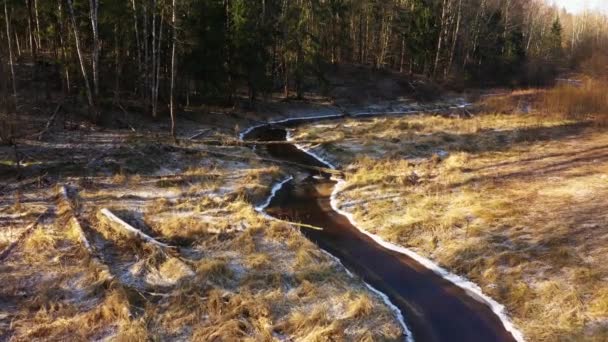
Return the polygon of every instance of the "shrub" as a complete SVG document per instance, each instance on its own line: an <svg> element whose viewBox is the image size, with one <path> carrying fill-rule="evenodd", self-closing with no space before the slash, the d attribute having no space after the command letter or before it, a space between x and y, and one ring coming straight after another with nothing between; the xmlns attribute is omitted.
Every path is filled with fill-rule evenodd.
<svg viewBox="0 0 608 342"><path fill-rule="evenodd" d="M592 119L598 123L608 123L608 82L604 82L592 79L587 79L580 84L566 85L561 85L548 91L541 97L540 104L540 109L542 113L548 116L556 116L560 118L568 119L583 120Z"/></svg>

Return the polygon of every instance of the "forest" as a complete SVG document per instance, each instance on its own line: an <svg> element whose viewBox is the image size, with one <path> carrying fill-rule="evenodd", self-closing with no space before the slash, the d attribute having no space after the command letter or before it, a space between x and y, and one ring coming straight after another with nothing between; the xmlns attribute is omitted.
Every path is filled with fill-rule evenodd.
<svg viewBox="0 0 608 342"><path fill-rule="evenodd" d="M85 101L93 115L102 115L97 109L107 99L116 103L123 99L137 99L153 117L169 114L174 118L176 109L193 101L232 104L243 93L252 102L262 96L278 92L299 98L312 87L322 91L329 86L325 74L343 65L364 65L376 69L391 70L408 75L418 75L460 88L503 85L520 86L549 85L557 74L573 68L607 46L608 22L604 15L592 12L573 15L538 0L406 0L384 1L350 0L264 0L256 1L234 0L161 0L139 1L100 0L80 1L8 0L3 3L5 28L2 32L2 91L18 101L20 88L28 86L16 80L15 67L24 62L35 63L31 76L43 78L66 95L77 94Z"/></svg>
<svg viewBox="0 0 608 342"><path fill-rule="evenodd" d="M311 341L504 342L608 341L608 56L608 8L573 11L570 2L558 0L0 0L0 341Z"/></svg>

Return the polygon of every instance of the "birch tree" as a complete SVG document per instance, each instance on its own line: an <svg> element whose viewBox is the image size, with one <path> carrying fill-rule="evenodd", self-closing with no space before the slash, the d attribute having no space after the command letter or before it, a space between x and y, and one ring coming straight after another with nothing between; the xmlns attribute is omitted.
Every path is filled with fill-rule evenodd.
<svg viewBox="0 0 608 342"><path fill-rule="evenodd" d="M99 97L99 51L100 45L99 41L98 20L98 14L99 0L90 0L90 17L92 32L93 39L92 56L92 76L93 80L94 92L95 97Z"/></svg>
<svg viewBox="0 0 608 342"><path fill-rule="evenodd" d="M12 95L13 98L12 105L16 107L17 101L17 93L16 78L14 66L14 59L11 41L11 22L10 18L7 4L8 0L4 0L4 9L6 29L7 44L8 48L9 62L9 66L11 75Z"/></svg>
<svg viewBox="0 0 608 342"><path fill-rule="evenodd" d="M97 120L98 114L96 109L95 102L91 89L89 78L83 54L83 51L81 47L79 31L75 15L72 0L67 0L68 7L73 30L74 38L80 67L84 81L87 99L90 111Z"/></svg>

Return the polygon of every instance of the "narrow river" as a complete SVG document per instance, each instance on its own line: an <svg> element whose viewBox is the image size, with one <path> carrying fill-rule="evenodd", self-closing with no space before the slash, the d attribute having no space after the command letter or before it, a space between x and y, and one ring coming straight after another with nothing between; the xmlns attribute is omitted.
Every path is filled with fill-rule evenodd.
<svg viewBox="0 0 608 342"><path fill-rule="evenodd" d="M374 288L384 293L402 314L414 340L419 342L428 341L472 342L477 341L515 341L514 336L506 329L503 321L494 313L489 305L472 297L463 289L404 254L385 248L351 224L348 218L335 211L330 204L330 197L336 184L328 175L310 171L305 179L299 181L293 180L284 184L272 199L265 212L275 217L322 227L322 231L304 228L303 233L320 247L339 259L348 270L356 274ZM275 158L313 166L328 167L325 164L291 144L272 144L257 148L264 150ZM269 125L257 127L247 132L242 138L261 141L285 141L287 136L286 126L292 126L306 121L302 120L295 120L290 123L283 123L281 127Z"/></svg>

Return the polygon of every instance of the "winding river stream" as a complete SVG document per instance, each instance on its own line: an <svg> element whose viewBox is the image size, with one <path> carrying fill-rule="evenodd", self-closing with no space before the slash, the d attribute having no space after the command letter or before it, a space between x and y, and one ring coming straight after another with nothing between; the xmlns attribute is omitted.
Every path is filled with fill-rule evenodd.
<svg viewBox="0 0 608 342"><path fill-rule="evenodd" d="M358 275L375 291L379 291L386 301L405 318L407 340L464 342L483 341L523 341L521 333L512 326L500 305L482 294L479 289L472 291L458 282L459 277L443 274L440 268L410 256L390 247L358 229L348 217L337 212L332 204L332 195L338 182L325 173L309 171L306 177L298 177L285 181L274 189L274 196L261 208L270 216L320 227L324 230L303 229L303 233L320 247L338 259L350 271ZM327 168L332 166L293 145L284 143L259 146L274 158L312 166ZM287 127L312 120L295 119L282 122L280 126L269 124L251 128L242 135L243 139L263 141L287 141Z"/></svg>

